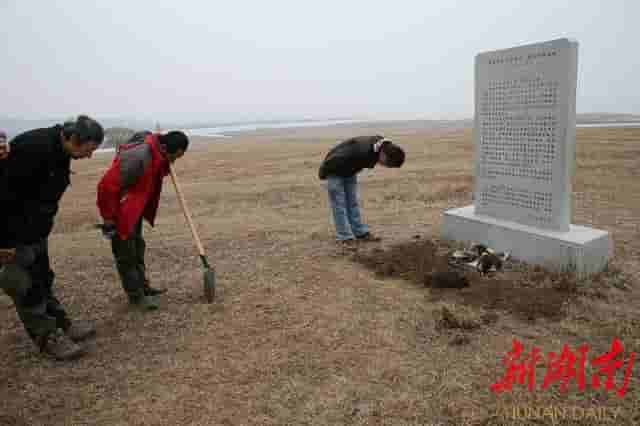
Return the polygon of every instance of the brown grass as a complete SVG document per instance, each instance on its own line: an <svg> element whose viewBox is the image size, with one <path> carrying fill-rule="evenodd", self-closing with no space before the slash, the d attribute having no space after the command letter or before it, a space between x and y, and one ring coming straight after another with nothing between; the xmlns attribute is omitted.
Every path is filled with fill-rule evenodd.
<svg viewBox="0 0 640 426"><path fill-rule="evenodd" d="M505 404L520 404L622 408L616 424L639 424L637 367L633 372L627 394L623 399L602 390L560 392L557 387L532 392L517 384L512 391L497 396L488 388L504 374L502 359L516 337L529 352L535 345L543 354L587 343L592 357L609 349L612 339L618 336L627 351L639 351L640 193L638 187L640 148L639 129L578 129L572 222L611 231L615 246L615 259L607 271L585 282L512 262L502 274L483 278L469 272L470 287L459 289L426 288L421 280L449 247L437 237L443 209L470 204L473 181L471 134L469 130L433 130L405 125L365 125L255 133L220 142L202 143L175 166L218 280L217 300L212 305L203 302L202 275L196 251L169 179L165 185L156 229L145 226L150 277L156 285L170 288L157 313L141 314L127 310L108 245L91 226L96 223L95 184L111 160L107 155L73 164L73 184L65 196L50 243L57 292L73 317L95 321L99 334L91 344L89 356L72 363L58 363L41 358L21 328L9 298L0 295L0 353L0 423L38 425L156 425L297 425L370 424L374 425L461 424L487 425L510 424L497 410ZM376 132L397 140L407 149L408 161L401 170L379 170L361 176L360 197L364 218L384 242L363 247L355 258L343 255L334 245L326 192L317 179L317 168L325 152L340 138ZM537 384L542 383L545 370L541 365L536 371ZM546 424L548 419L518 424ZM598 424L588 419L571 424Z"/></svg>

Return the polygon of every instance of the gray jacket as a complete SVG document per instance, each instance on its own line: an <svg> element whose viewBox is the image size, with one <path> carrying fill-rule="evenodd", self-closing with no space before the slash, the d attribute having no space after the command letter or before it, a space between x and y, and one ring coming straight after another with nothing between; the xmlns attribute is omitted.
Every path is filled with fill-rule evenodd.
<svg viewBox="0 0 640 426"><path fill-rule="evenodd" d="M126 145L136 145L118 152L120 159L120 174L122 195L126 193L128 188L136 182L144 173L152 158L151 148L144 141L145 136L151 132L138 132L131 137Z"/></svg>

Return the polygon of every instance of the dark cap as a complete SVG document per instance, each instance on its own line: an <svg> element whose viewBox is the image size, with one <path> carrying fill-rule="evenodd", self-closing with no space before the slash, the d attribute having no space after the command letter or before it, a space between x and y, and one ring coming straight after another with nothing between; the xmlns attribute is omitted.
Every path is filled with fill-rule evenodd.
<svg viewBox="0 0 640 426"><path fill-rule="evenodd" d="M78 142L83 143L91 141L96 143L101 144L104 138L104 131L102 126L95 120L85 115L79 115L77 118L66 121L63 125L63 130L67 138L74 134L78 136Z"/></svg>

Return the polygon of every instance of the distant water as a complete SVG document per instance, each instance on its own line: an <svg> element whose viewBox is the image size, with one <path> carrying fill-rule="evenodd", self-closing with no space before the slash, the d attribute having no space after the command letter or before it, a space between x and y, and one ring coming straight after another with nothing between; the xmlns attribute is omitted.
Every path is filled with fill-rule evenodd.
<svg viewBox="0 0 640 426"><path fill-rule="evenodd" d="M368 122L371 120L319 120L315 121L303 121L287 122L265 123L249 123L229 125L224 125L206 128L184 129L180 129L188 135L193 136L220 138L233 138L229 134L253 131L261 129L275 129L290 128L313 127L323 127L342 124L348 124L355 123ZM105 148L94 151L97 153L111 153L115 152L115 148Z"/></svg>
<svg viewBox="0 0 640 426"><path fill-rule="evenodd" d="M111 153L115 152L115 148L100 148L102 149L98 149L93 153L96 154L107 153Z"/></svg>
<svg viewBox="0 0 640 426"><path fill-rule="evenodd" d="M603 123L595 123L577 124L576 127L595 127L607 128L630 127L640 127L640 122L605 122Z"/></svg>
<svg viewBox="0 0 640 426"><path fill-rule="evenodd" d="M317 121L301 121L289 122L267 123L249 123L233 125L225 125L206 128L188 129L182 129L186 134L194 136L201 136L225 138L232 137L226 133L234 133L252 131L263 129L276 129L289 128L312 127L323 127L342 124L348 124L361 122L365 122L368 120L321 120Z"/></svg>
<svg viewBox="0 0 640 426"><path fill-rule="evenodd" d="M372 120L326 120L322 121L304 121L271 123L252 123L233 125L215 126L217 127L190 129L181 129L189 135L225 138L233 137L227 133L236 133L266 129L300 128L301 127L323 127L342 124L349 124L356 123L369 122ZM605 122L601 123L597 123L577 124L576 127L640 127L640 122Z"/></svg>

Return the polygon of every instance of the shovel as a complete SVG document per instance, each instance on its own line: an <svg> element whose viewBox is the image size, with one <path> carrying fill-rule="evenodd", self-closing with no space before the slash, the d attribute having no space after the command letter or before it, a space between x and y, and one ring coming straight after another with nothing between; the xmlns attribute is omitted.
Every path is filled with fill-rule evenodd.
<svg viewBox="0 0 640 426"><path fill-rule="evenodd" d="M185 217L189 225L199 253L199 256L202 262L204 269L204 293L206 298L209 303L213 302L215 294L215 272L209 265L202 244L198 235L190 214L176 176L171 163L169 163L169 170L174 185Z"/></svg>

